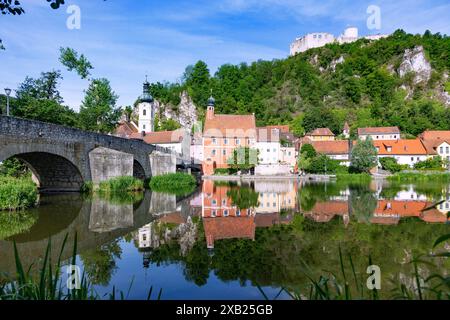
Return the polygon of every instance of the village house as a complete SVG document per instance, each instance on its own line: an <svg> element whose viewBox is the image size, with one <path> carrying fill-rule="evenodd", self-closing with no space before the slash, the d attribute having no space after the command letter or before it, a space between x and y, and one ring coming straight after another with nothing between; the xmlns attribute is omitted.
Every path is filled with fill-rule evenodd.
<svg viewBox="0 0 450 320"><path fill-rule="evenodd" d="M378 155L378 159L385 157L390 157L396 159L398 164L403 165L407 165L412 168L417 162L424 161L429 157L427 151L421 140L417 139L412 140L402 139L397 140L376 140L372 142L377 150Z"/></svg>
<svg viewBox="0 0 450 320"><path fill-rule="evenodd" d="M398 127L367 127L365 128L358 128L358 138L361 140L366 140L369 136L373 141L380 140L397 140L401 138L400 135L400 131Z"/></svg>
<svg viewBox="0 0 450 320"><path fill-rule="evenodd" d="M340 161L340 165L349 166L350 164L350 144L349 140L336 140L334 141L312 141L310 144L313 146L317 153L324 154L332 159Z"/></svg>
<svg viewBox="0 0 450 320"><path fill-rule="evenodd" d="M428 130L419 135L419 137L423 143L427 150L430 156L440 156L444 160L450 161L450 131Z"/></svg>
<svg viewBox="0 0 450 320"><path fill-rule="evenodd" d="M215 114L214 109L215 100L210 96L208 103L203 134L203 174L212 176L217 168L229 168L228 160L232 155L234 150L239 147L246 147L253 148L256 144L257 135L256 132L256 123L254 114L250 115L231 115ZM255 158L255 163L258 161Z"/></svg>
<svg viewBox="0 0 450 320"><path fill-rule="evenodd" d="M259 150L258 157L258 164L255 169L255 174L260 175L285 175L293 172L296 162L296 155L295 148L291 146L290 147L288 142L287 145L281 145L281 139L282 133L280 127L275 126L261 127L257 128L257 141L255 147Z"/></svg>
<svg viewBox="0 0 450 320"><path fill-rule="evenodd" d="M335 136L332 131L328 128L318 128L306 134L305 137L311 141L333 141L335 140Z"/></svg>

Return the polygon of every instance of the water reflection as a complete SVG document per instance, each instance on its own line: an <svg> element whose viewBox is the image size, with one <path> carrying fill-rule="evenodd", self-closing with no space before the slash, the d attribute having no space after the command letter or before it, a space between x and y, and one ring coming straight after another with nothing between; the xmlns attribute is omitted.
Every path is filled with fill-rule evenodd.
<svg viewBox="0 0 450 320"><path fill-rule="evenodd" d="M243 298L255 298L246 286L264 285L274 289L281 287L298 288L308 280L300 271L302 267L299 261L306 261L317 274L326 269L339 269L336 252L339 245L355 255L355 264L364 267L369 253L388 273L401 270L413 252L426 252L437 237L448 231L449 220L447 216L450 207L449 186L444 184L401 185L378 181L367 183L309 183L285 180L281 181L260 181L235 183L206 180L197 192L185 197L153 192L113 197L102 195L86 198L76 194L42 196L41 206L15 218L22 223L2 223L0 231L0 272L14 274L15 268L12 246L12 240L17 242L23 263L28 266L42 258L51 236L53 248L60 248L66 234L71 242L76 231L78 238L79 258L91 280L107 292L118 282L127 291L131 275L138 275L136 298L145 298L148 293L143 287L147 280L140 278L142 269L152 274L151 285L160 284L170 297L187 298L227 298L222 295L229 281L235 281L234 294ZM67 245L61 258L67 259L71 256L72 248ZM168 282L180 291L171 293L166 286ZM58 250L53 250L52 260L57 261ZM182 295L185 289L190 288L189 295ZM173 277L178 277L177 283L169 282ZM10 221L0 215L0 221Z"/></svg>

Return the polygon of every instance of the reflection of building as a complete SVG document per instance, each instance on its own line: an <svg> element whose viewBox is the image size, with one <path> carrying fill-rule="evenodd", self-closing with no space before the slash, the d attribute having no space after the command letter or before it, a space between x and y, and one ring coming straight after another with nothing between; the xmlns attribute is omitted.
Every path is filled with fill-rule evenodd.
<svg viewBox="0 0 450 320"><path fill-rule="evenodd" d="M347 225L349 221L349 201L326 201L324 202L317 202L311 210L305 212L304 216L316 222L328 222L332 220L336 216L342 216L345 225Z"/></svg>
<svg viewBox="0 0 450 320"><path fill-rule="evenodd" d="M384 224L397 224L401 218L413 217L417 217L426 222L433 223L446 223L448 220L446 214L433 207L433 203L424 201L407 201L385 200L379 200L371 221L371 223Z"/></svg>
<svg viewBox="0 0 450 320"><path fill-rule="evenodd" d="M252 214L251 216L212 217L203 218L203 224L207 243L207 247L210 249L214 248L214 244L215 240L238 238L244 238L254 240L255 234L255 218Z"/></svg>

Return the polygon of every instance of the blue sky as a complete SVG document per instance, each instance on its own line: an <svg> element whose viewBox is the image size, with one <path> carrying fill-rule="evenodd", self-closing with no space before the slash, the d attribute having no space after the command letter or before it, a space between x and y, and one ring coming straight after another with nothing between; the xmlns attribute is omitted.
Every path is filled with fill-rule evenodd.
<svg viewBox="0 0 450 320"><path fill-rule="evenodd" d="M63 71L64 80L59 87L66 103L77 111L89 81L80 79L75 74L66 72L58 60L59 47L71 47L86 55L94 66L93 77L105 77L110 80L113 88L119 96L119 105L131 105L141 93L142 81L148 73L150 81L177 81L186 67L200 59L206 61L213 73L221 64L230 63L250 62L260 59L284 58L288 56L290 41L307 32L324 31L339 35L346 26L357 26L361 35L380 33L389 33L400 28L412 33L423 33L426 29L450 35L450 2L446 0L351 1L347 0L219 0L179 1L142 0L138 1L116 0L66 0L66 5L57 11L50 9L46 0L21 0L26 13L22 16L0 16L0 36L7 50L0 52L0 87L17 88L27 75L37 77L41 71L56 69ZM70 30L66 28L67 7L74 4L81 8L81 30ZM366 23L368 16L366 10L369 5L378 5L381 10L381 30L368 30Z"/></svg>

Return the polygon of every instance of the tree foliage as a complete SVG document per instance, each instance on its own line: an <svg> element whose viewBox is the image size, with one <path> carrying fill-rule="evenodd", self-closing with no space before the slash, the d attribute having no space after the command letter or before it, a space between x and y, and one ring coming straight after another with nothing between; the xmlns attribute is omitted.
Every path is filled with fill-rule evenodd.
<svg viewBox="0 0 450 320"><path fill-rule="evenodd" d="M351 152L351 167L355 172L369 173L369 171L377 165L377 151L373 144L372 140L369 136L366 140L358 140L356 144L353 148Z"/></svg>
<svg viewBox="0 0 450 320"><path fill-rule="evenodd" d="M104 78L92 80L86 92L84 99L80 108L79 119L80 117L80 124L83 129L88 130L105 133L111 132L115 127L121 115L121 109L116 107L116 104L118 97L112 89L108 80Z"/></svg>
<svg viewBox="0 0 450 320"><path fill-rule="evenodd" d="M79 55L74 49L70 48L64 48L60 47L60 54L59 61L66 67L69 72L75 70L82 79L86 79L90 74L90 70L94 69L92 65L83 54Z"/></svg>

